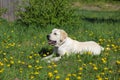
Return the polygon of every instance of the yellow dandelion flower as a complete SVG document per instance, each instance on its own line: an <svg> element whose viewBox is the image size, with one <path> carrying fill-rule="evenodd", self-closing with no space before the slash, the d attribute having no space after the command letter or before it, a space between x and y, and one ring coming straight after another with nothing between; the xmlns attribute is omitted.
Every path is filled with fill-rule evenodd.
<svg viewBox="0 0 120 80"><path fill-rule="evenodd" d="M5 69L0 69L0 73L2 73L4 70Z"/></svg>
<svg viewBox="0 0 120 80"><path fill-rule="evenodd" d="M0 66L3 66L4 65L1 61L0 64Z"/></svg>
<svg viewBox="0 0 120 80"><path fill-rule="evenodd" d="M18 72L22 73L24 71L21 70Z"/></svg>
<svg viewBox="0 0 120 80"><path fill-rule="evenodd" d="M48 77L52 78L53 77L53 73L52 72L48 72Z"/></svg>
<svg viewBox="0 0 120 80"><path fill-rule="evenodd" d="M34 56L39 56L39 54L38 53L34 53Z"/></svg>
<svg viewBox="0 0 120 80"><path fill-rule="evenodd" d="M56 63L53 62L50 64L54 65Z"/></svg>
<svg viewBox="0 0 120 80"><path fill-rule="evenodd" d="M43 53L43 57L46 57L48 55L44 54Z"/></svg>
<svg viewBox="0 0 120 80"><path fill-rule="evenodd" d="M92 66L96 67L96 64L92 64Z"/></svg>
<svg viewBox="0 0 120 80"><path fill-rule="evenodd" d="M105 80L110 80L107 78L105 78Z"/></svg>
<svg viewBox="0 0 120 80"><path fill-rule="evenodd" d="M35 67L36 69L39 68L36 64Z"/></svg>
<svg viewBox="0 0 120 80"><path fill-rule="evenodd" d="M76 61L80 62L83 60L80 59Z"/></svg>
<svg viewBox="0 0 120 80"><path fill-rule="evenodd" d="M23 69L21 67L19 71L21 74L23 71Z"/></svg>
<svg viewBox="0 0 120 80"><path fill-rule="evenodd" d="M81 77L79 76L78 75L77 80L81 80Z"/></svg>
<svg viewBox="0 0 120 80"><path fill-rule="evenodd" d="M56 63L55 65L54 63L53 67L57 67Z"/></svg>
<svg viewBox="0 0 120 80"><path fill-rule="evenodd" d="M21 62L19 59L18 61L19 65Z"/></svg>
<svg viewBox="0 0 120 80"><path fill-rule="evenodd" d="M103 80L101 77L96 80Z"/></svg>
<svg viewBox="0 0 120 80"><path fill-rule="evenodd" d="M95 65L93 68L94 70L98 70L98 69Z"/></svg>
<svg viewBox="0 0 120 80"><path fill-rule="evenodd" d="M48 66L48 68L52 68L52 66Z"/></svg>
<svg viewBox="0 0 120 80"><path fill-rule="evenodd" d="M99 41L103 42L102 41L104 40L100 38Z"/></svg>
<svg viewBox="0 0 120 80"><path fill-rule="evenodd" d="M83 66L86 66L86 64L83 64Z"/></svg>
<svg viewBox="0 0 120 80"><path fill-rule="evenodd" d="M10 57L11 60L13 60L13 57Z"/></svg>
<svg viewBox="0 0 120 80"><path fill-rule="evenodd" d="M29 56L29 59L32 59L32 56Z"/></svg>
<svg viewBox="0 0 120 80"><path fill-rule="evenodd" d="M96 78L100 78L100 75L97 75Z"/></svg>
<svg viewBox="0 0 120 80"><path fill-rule="evenodd" d="M72 74L67 74L68 77L72 76L70 75Z"/></svg>
<svg viewBox="0 0 120 80"><path fill-rule="evenodd" d="M115 47L115 45L113 44L110 46Z"/></svg>
<svg viewBox="0 0 120 80"><path fill-rule="evenodd" d="M40 66L39 65L39 69L42 69L44 67Z"/></svg>
<svg viewBox="0 0 120 80"><path fill-rule="evenodd" d="M32 68L32 65L28 65L28 68Z"/></svg>
<svg viewBox="0 0 120 80"><path fill-rule="evenodd" d="M105 75L104 71L103 73L102 71L101 75Z"/></svg>
<svg viewBox="0 0 120 80"><path fill-rule="evenodd" d="M36 63L39 63L39 60L36 60Z"/></svg>
<svg viewBox="0 0 120 80"><path fill-rule="evenodd" d="M105 66L104 70L108 70L107 66L106 68Z"/></svg>
<svg viewBox="0 0 120 80"><path fill-rule="evenodd" d="M3 53L4 57L6 54L7 53Z"/></svg>
<svg viewBox="0 0 120 80"><path fill-rule="evenodd" d="M10 67L10 64L7 64L7 67Z"/></svg>
<svg viewBox="0 0 120 80"><path fill-rule="evenodd" d="M92 65L94 63L91 62L88 64Z"/></svg>
<svg viewBox="0 0 120 80"><path fill-rule="evenodd" d="M70 80L70 78L68 77L66 78L64 79L66 80Z"/></svg>
<svg viewBox="0 0 120 80"><path fill-rule="evenodd" d="M4 58L4 61L7 62L8 62L7 58Z"/></svg>
<svg viewBox="0 0 120 80"><path fill-rule="evenodd" d="M95 78L97 78L97 80L102 80L102 79L99 75Z"/></svg>
<svg viewBox="0 0 120 80"><path fill-rule="evenodd" d="M106 61L107 63L106 58L103 58L101 59L103 63L106 63Z"/></svg>
<svg viewBox="0 0 120 80"><path fill-rule="evenodd" d="M84 68L80 67L79 70L82 71L83 69Z"/></svg>
<svg viewBox="0 0 120 80"><path fill-rule="evenodd" d="M10 63L13 64L14 64L14 61L11 60Z"/></svg>
<svg viewBox="0 0 120 80"><path fill-rule="evenodd" d="M38 75L40 73L36 71L36 72L33 73L36 75Z"/></svg>
<svg viewBox="0 0 120 80"><path fill-rule="evenodd" d="M112 73L112 70L109 70L109 73Z"/></svg>
<svg viewBox="0 0 120 80"><path fill-rule="evenodd" d="M26 63L22 61L21 64L25 64Z"/></svg>
<svg viewBox="0 0 120 80"><path fill-rule="evenodd" d="M120 65L120 61L118 60L117 59L116 64Z"/></svg>
<svg viewBox="0 0 120 80"><path fill-rule="evenodd" d="M108 51L111 49L108 47L106 48L104 49Z"/></svg>
<svg viewBox="0 0 120 80"><path fill-rule="evenodd" d="M59 76L54 77L58 80L59 78L60 80L60 76Z"/></svg>
<svg viewBox="0 0 120 80"><path fill-rule="evenodd" d="M58 70L54 70L54 73L57 74L58 72Z"/></svg>
<svg viewBox="0 0 120 80"><path fill-rule="evenodd" d="M36 77L32 75L31 74L30 79L34 79Z"/></svg>
<svg viewBox="0 0 120 80"><path fill-rule="evenodd" d="M82 73L80 72L77 74L82 75Z"/></svg>
<svg viewBox="0 0 120 80"><path fill-rule="evenodd" d="M72 76L76 77L77 75L76 74L72 74Z"/></svg>

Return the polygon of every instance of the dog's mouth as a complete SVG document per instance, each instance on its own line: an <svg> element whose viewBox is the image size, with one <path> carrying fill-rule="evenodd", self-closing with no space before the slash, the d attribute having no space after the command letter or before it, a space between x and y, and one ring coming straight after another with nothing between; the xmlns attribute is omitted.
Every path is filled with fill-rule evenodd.
<svg viewBox="0 0 120 80"><path fill-rule="evenodd" d="M56 43L56 41L50 40L48 40L48 44L53 45L57 44Z"/></svg>

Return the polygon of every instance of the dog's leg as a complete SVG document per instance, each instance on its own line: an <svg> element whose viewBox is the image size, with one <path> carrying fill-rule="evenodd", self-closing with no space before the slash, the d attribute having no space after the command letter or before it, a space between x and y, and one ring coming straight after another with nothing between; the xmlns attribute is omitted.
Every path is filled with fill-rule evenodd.
<svg viewBox="0 0 120 80"><path fill-rule="evenodd" d="M49 61L48 59L48 63L55 62L59 61L61 58L61 56L53 58L52 57Z"/></svg>

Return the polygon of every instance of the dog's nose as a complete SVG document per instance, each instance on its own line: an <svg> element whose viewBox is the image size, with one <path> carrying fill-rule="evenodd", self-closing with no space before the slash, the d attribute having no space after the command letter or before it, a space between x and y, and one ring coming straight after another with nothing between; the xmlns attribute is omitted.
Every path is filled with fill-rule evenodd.
<svg viewBox="0 0 120 80"><path fill-rule="evenodd" d="M51 35L47 35L47 39L49 40L50 36Z"/></svg>

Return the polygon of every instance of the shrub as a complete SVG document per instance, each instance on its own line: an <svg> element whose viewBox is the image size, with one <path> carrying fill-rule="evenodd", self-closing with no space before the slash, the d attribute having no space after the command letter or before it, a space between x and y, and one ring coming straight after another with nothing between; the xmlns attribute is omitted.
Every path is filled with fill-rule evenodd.
<svg viewBox="0 0 120 80"><path fill-rule="evenodd" d="M17 15L20 17L19 20L21 22L28 25L38 25L47 26L49 24L56 25L58 26L70 23L71 19L72 11L69 6L69 4L67 0L29 0L29 3L28 0L24 0L24 5L22 2L22 4L19 8L19 12L18 10Z"/></svg>
<svg viewBox="0 0 120 80"><path fill-rule="evenodd" d="M0 8L0 16L6 12L7 10L8 9L2 8Z"/></svg>

